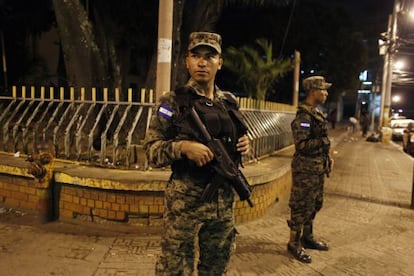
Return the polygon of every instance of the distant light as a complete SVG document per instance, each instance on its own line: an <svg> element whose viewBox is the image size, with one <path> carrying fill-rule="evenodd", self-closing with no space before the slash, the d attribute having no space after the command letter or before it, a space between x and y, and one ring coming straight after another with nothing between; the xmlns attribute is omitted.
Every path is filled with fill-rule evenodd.
<svg viewBox="0 0 414 276"><path fill-rule="evenodd" d="M358 90L358 94L367 94L371 93L371 90Z"/></svg>
<svg viewBox="0 0 414 276"><path fill-rule="evenodd" d="M405 62L403 60L399 60L395 62L394 67L396 70L400 70L404 68L405 66Z"/></svg>
<svg viewBox="0 0 414 276"><path fill-rule="evenodd" d="M400 102L401 98L399 95L396 95L392 97L392 101L395 102Z"/></svg>
<svg viewBox="0 0 414 276"><path fill-rule="evenodd" d="M413 21L414 19L414 10L410 10L409 12L409 16Z"/></svg>
<svg viewBox="0 0 414 276"><path fill-rule="evenodd" d="M365 71L361 72L359 76L359 79L362 81L366 81L368 76L368 73L366 69Z"/></svg>
<svg viewBox="0 0 414 276"><path fill-rule="evenodd" d="M373 83L370 81L364 81L363 84L366 85L370 85Z"/></svg>
<svg viewBox="0 0 414 276"><path fill-rule="evenodd" d="M312 70L310 70L310 73L313 74L315 72L312 68Z"/></svg>
<svg viewBox="0 0 414 276"><path fill-rule="evenodd" d="M401 113L403 112L403 109L398 109L398 112Z"/></svg>

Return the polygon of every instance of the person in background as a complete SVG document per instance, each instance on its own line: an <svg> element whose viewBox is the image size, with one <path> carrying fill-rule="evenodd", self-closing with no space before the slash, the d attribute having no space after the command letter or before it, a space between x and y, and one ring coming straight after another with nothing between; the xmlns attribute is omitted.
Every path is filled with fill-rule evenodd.
<svg viewBox="0 0 414 276"><path fill-rule="evenodd" d="M353 133L357 132L358 128L358 119L352 116L350 117L349 118L349 119L351 131Z"/></svg>
<svg viewBox="0 0 414 276"><path fill-rule="evenodd" d="M289 206L291 211L290 218L287 222L290 229L290 238L286 249L297 259L302 262L309 263L313 260L304 249L328 250L328 246L326 243L316 240L313 234L313 222L318 211L322 208L323 200L323 192L325 175L329 175L333 162L330 156L330 141L328 137L327 120L324 114L319 110L318 105L325 103L328 95L327 89L331 86L331 83L327 83L323 76L313 76L303 80L303 85L306 95L304 102L299 105L295 118L291 124L295 147L295 152L292 161L292 187L289 202Z"/></svg>
<svg viewBox="0 0 414 276"><path fill-rule="evenodd" d="M152 118L144 143L144 147L149 162L159 167L171 165L172 173L165 191L164 232L162 238L162 252L157 261L156 268L156 275L221 275L225 273L234 248L236 232L233 217L234 194L230 183L212 169L211 164L214 158L212 151L201 142L199 130L195 128L188 111L194 107L212 136L222 141L235 163L240 165L241 155L249 153L250 143L246 134L247 128L238 109L238 105L233 94L219 89L215 82L216 72L221 69L223 62L221 54L221 36L215 33L203 32L190 33L186 64L190 77L189 81L183 86L164 94L160 98L156 114ZM207 183L220 183L219 188L211 202L201 200L202 195Z"/></svg>
<svg viewBox="0 0 414 276"><path fill-rule="evenodd" d="M361 113L360 123L362 132L362 136L365 137L367 136L369 126L370 122L370 120L369 116L367 112L362 112L364 113Z"/></svg>

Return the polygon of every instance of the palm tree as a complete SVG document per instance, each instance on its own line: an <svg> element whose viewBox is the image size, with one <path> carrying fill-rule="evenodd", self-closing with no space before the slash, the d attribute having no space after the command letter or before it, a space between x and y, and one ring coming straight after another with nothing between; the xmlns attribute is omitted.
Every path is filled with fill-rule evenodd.
<svg viewBox="0 0 414 276"><path fill-rule="evenodd" d="M238 6L253 7L259 7L286 6L293 0L211 0L207 1L203 0L196 0L186 1L174 0L174 14L176 18L174 20L175 27L173 36L177 40L174 42L175 50L173 63L176 67L173 70L171 83L175 86L184 83L188 80L187 70L185 66L184 57L186 54L186 43L181 43L186 41L188 34L194 31L216 31L216 25L225 7Z"/></svg>
<svg viewBox="0 0 414 276"><path fill-rule="evenodd" d="M265 39L261 38L256 40L257 47L246 45L238 49L234 47L227 48L224 53L224 68L238 76L238 82L241 87L248 97L254 98L260 100L265 100L266 94L270 87L288 72L293 69L293 62L289 59L274 59L273 56L272 43Z"/></svg>

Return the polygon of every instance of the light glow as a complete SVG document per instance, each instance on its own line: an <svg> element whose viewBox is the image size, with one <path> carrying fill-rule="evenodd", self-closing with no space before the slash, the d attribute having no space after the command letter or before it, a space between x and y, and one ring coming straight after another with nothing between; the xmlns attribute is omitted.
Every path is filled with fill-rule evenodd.
<svg viewBox="0 0 414 276"><path fill-rule="evenodd" d="M409 12L409 16L411 20L414 20L414 10L410 10Z"/></svg>
<svg viewBox="0 0 414 276"><path fill-rule="evenodd" d="M401 98L399 95L396 95L392 97L392 101L396 103L400 102Z"/></svg>
<svg viewBox="0 0 414 276"><path fill-rule="evenodd" d="M395 62L394 67L396 70L400 70L405 68L405 62L403 60L399 60Z"/></svg>

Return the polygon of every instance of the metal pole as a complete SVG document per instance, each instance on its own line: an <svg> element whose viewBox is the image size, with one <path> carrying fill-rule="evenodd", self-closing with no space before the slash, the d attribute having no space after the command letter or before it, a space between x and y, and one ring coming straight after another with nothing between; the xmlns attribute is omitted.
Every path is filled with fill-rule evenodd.
<svg viewBox="0 0 414 276"><path fill-rule="evenodd" d="M385 51L384 59L383 72L381 86L381 97L380 108L379 125L379 129L384 126L384 108L386 93L387 82L388 66L388 49ZM389 45L385 46L388 48L389 47Z"/></svg>
<svg viewBox="0 0 414 276"><path fill-rule="evenodd" d="M390 15L388 19L387 38L387 43L385 52L384 56L384 60L382 80L381 91L381 109L379 121L379 128L386 126L388 121L389 109L390 104L389 103L386 110L386 104L387 98L389 102L390 97L389 97L391 85L388 85L388 83L391 79L388 75L392 74L391 67L389 66L390 60L390 56L392 45L391 38L391 34L392 16Z"/></svg>
<svg viewBox="0 0 414 276"><path fill-rule="evenodd" d="M171 67L172 45L173 16L173 0L159 0L159 7L158 30L157 62L156 85L155 89L156 97L156 102L158 102L159 98L163 92L170 90L171 76Z"/></svg>
<svg viewBox="0 0 414 276"><path fill-rule="evenodd" d="M293 106L297 106L298 105L299 95L299 84L300 66L300 52L296 50L295 49L294 56L294 71L293 90Z"/></svg>
<svg viewBox="0 0 414 276"><path fill-rule="evenodd" d="M392 78L392 55L390 52L387 56L388 59L387 64L387 73L386 77L387 77L385 90L384 101L384 107L383 122L384 126L387 126L389 121L391 110L391 98Z"/></svg>
<svg viewBox="0 0 414 276"><path fill-rule="evenodd" d="M372 90L371 112L371 117L370 122L371 122L370 126L370 130L373 131L375 130L375 118L376 100L377 86L375 83Z"/></svg>
<svg viewBox="0 0 414 276"><path fill-rule="evenodd" d="M397 36L397 16L400 9L400 0L395 0L392 14L389 20L389 27L388 34L389 44L387 54L388 52L387 73L387 77L384 104L384 112L383 114L384 118L383 124L386 125L388 124L391 106L391 100L392 80L393 70L392 66L393 60L393 53L395 52Z"/></svg>

